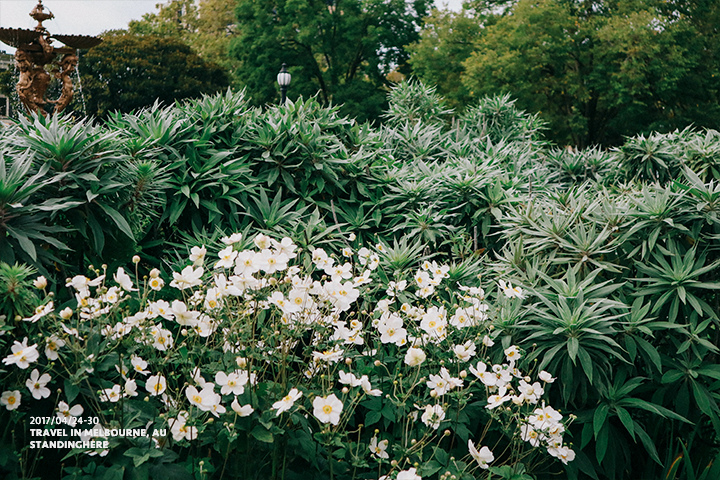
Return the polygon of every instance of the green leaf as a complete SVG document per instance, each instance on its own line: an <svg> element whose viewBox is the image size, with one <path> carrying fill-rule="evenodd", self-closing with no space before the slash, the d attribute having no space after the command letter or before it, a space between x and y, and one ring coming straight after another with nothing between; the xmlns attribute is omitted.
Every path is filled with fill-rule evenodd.
<svg viewBox="0 0 720 480"><path fill-rule="evenodd" d="M379 411L371 411L366 415L365 422L366 427L369 426L373 425L379 421L382 417L382 413Z"/></svg>
<svg viewBox="0 0 720 480"><path fill-rule="evenodd" d="M101 478L101 480L123 480L124 472L125 472L125 468L119 465L114 465L109 468Z"/></svg>
<svg viewBox="0 0 720 480"><path fill-rule="evenodd" d="M274 441L273 434L268 430L260 425L256 425L254 429L251 431L251 435L259 441L266 443L273 443Z"/></svg>
<svg viewBox="0 0 720 480"><path fill-rule="evenodd" d="M609 406L606 404L600 404L595 410L593 417L593 427L594 435L597 441L599 433L605 424L606 419L609 412Z"/></svg>
<svg viewBox="0 0 720 480"><path fill-rule="evenodd" d="M64 392L68 402L71 405L79 393L80 389L78 385L73 384L70 379L64 379Z"/></svg>
<svg viewBox="0 0 720 480"><path fill-rule="evenodd" d="M579 340L575 337L569 337L567 341L567 348L569 356L574 365L579 348Z"/></svg>
<svg viewBox="0 0 720 480"><path fill-rule="evenodd" d="M630 433L631 437L635 440L634 426L634 422L629 412L625 409L621 407L616 407L615 411L618 417L629 433Z"/></svg>
<svg viewBox="0 0 720 480"><path fill-rule="evenodd" d="M131 228L124 217L116 210L108 205L101 203L97 203L109 217L110 216L123 233L125 233L130 239L134 241L134 236Z"/></svg>

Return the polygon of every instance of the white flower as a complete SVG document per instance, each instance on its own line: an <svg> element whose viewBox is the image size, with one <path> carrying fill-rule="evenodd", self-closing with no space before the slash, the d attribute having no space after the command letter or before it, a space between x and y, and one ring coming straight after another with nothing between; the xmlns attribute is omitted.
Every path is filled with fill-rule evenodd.
<svg viewBox="0 0 720 480"><path fill-rule="evenodd" d="M561 446L559 447L549 447L547 450L549 454L561 460L565 464L575 459L575 452L567 446Z"/></svg>
<svg viewBox="0 0 720 480"><path fill-rule="evenodd" d="M514 288L510 282L507 283L503 280L499 280L499 285L506 297L511 298L517 298L521 299L526 297L521 287L517 286Z"/></svg>
<svg viewBox="0 0 720 480"><path fill-rule="evenodd" d="M370 441L369 448L373 455L378 456L376 457L386 459L390 457L386 451L390 442L386 439L382 440L378 442L377 436L373 436Z"/></svg>
<svg viewBox="0 0 720 480"><path fill-rule="evenodd" d="M48 283L46 278L43 276L39 276L33 281L33 285L38 289L41 290L46 288Z"/></svg>
<svg viewBox="0 0 720 480"><path fill-rule="evenodd" d="M494 460L494 456L491 450L487 446L483 446L479 451L477 449L473 443L472 440L468 440L468 448L469 452L473 459L475 459L479 466L484 469L488 469L490 463Z"/></svg>
<svg viewBox="0 0 720 480"><path fill-rule="evenodd" d="M124 391L123 396L128 397L133 397L138 396L137 388L137 384L135 380L133 379L127 379L124 386Z"/></svg>
<svg viewBox="0 0 720 480"><path fill-rule="evenodd" d="M16 340L11 348L12 354L3 359L3 363L7 365L16 364L20 369L24 369L28 368L30 363L35 362L39 357L36 344L29 346L27 344L29 338L25 337L22 343L17 341Z"/></svg>
<svg viewBox="0 0 720 480"><path fill-rule="evenodd" d="M456 357L461 361L466 362L470 360L476 353L476 346L470 339L462 345L454 345L453 351Z"/></svg>
<svg viewBox="0 0 720 480"><path fill-rule="evenodd" d="M119 267L116 273L113 277L116 283L122 288L126 291L130 291L137 290L132 288L133 284L131 279L129 275L125 273L124 269L123 267Z"/></svg>
<svg viewBox="0 0 720 480"><path fill-rule="evenodd" d="M555 379L551 374L543 370L539 373L538 378L542 381L546 383L552 383L556 380Z"/></svg>
<svg viewBox="0 0 720 480"><path fill-rule="evenodd" d="M538 401L540 396L543 396L544 390L538 381L530 384L521 379L519 383L518 389L522 395L523 399L535 405Z"/></svg>
<svg viewBox="0 0 720 480"><path fill-rule="evenodd" d="M424 409L421 419L424 424L434 429L438 429L441 422L445 417L445 412L441 405L427 405Z"/></svg>
<svg viewBox="0 0 720 480"><path fill-rule="evenodd" d="M295 401L299 399L302 395L302 392L293 387L288 394L280 400L276 402L272 405L272 408L277 410L276 416L278 416L285 411L289 410L293 406Z"/></svg>
<svg viewBox="0 0 720 480"><path fill-rule="evenodd" d="M196 325L198 321L198 317L200 316L200 312L192 310L188 310L187 305L183 302L179 300L174 300L172 304L171 310L177 323L182 326L187 326L191 327Z"/></svg>
<svg viewBox="0 0 720 480"><path fill-rule="evenodd" d="M410 347L406 353L404 361L406 364L412 367L421 365L425 361L426 357L425 353L422 349L414 347Z"/></svg>
<svg viewBox="0 0 720 480"><path fill-rule="evenodd" d="M252 414L254 410L252 406L248 404L240 406L236 397L231 404L231 409L241 417L246 417Z"/></svg>
<svg viewBox="0 0 720 480"><path fill-rule="evenodd" d="M253 240L258 249L262 250L270 248L272 240L269 236L260 233Z"/></svg>
<svg viewBox="0 0 720 480"><path fill-rule="evenodd" d="M26 382L27 387L35 399L39 400L50 396L50 389L45 386L52 380L50 375L46 373L40 375L38 370L34 369L31 373L30 378Z"/></svg>
<svg viewBox="0 0 720 480"><path fill-rule="evenodd" d="M364 392L366 394L370 396L378 396L382 395L382 391L379 389L372 389L369 379L367 375L363 375L360 380L360 385Z"/></svg>
<svg viewBox="0 0 720 480"><path fill-rule="evenodd" d="M386 294L390 297L394 297L397 292L404 291L407 286L407 280L402 280L399 282L390 281L387 289L386 290Z"/></svg>
<svg viewBox="0 0 720 480"><path fill-rule="evenodd" d="M408 470L400 471L397 476L395 480L422 480L421 476L417 475L416 470L416 468L411 468Z"/></svg>
<svg viewBox="0 0 720 480"><path fill-rule="evenodd" d="M157 300L159 301L149 303L147 309L151 316L153 318L159 315L160 316L167 320L174 320L174 313L172 312L170 304L164 300Z"/></svg>
<svg viewBox="0 0 720 480"><path fill-rule="evenodd" d="M361 247L358 251L358 258L361 265L365 266L368 262L368 260L371 254L371 251L365 247Z"/></svg>
<svg viewBox="0 0 720 480"><path fill-rule="evenodd" d="M323 351L324 352L313 351L313 360L318 361L322 361L330 363L336 363L342 359L342 354L345 352L338 347L340 346L336 346L331 349Z"/></svg>
<svg viewBox="0 0 720 480"><path fill-rule="evenodd" d="M236 395L241 395L244 391L243 383L238 373L234 372L227 374L220 371L216 373L215 378L216 383L221 386L221 395L227 395L231 394ZM247 376L247 372L245 372L245 381Z"/></svg>
<svg viewBox="0 0 720 480"><path fill-rule="evenodd" d="M44 352L47 358L52 361L57 360L58 356L58 350L65 345L65 342L54 334L47 338Z"/></svg>
<svg viewBox="0 0 720 480"><path fill-rule="evenodd" d="M237 275L244 276L248 278L252 278L251 275L259 271L259 266L255 259L258 254L251 250L245 250L238 253L235 263L234 273Z"/></svg>
<svg viewBox="0 0 720 480"><path fill-rule="evenodd" d="M346 385L350 385L352 387L361 386L361 381L352 373L347 373L342 370L338 372L339 376L339 382Z"/></svg>
<svg viewBox="0 0 720 480"><path fill-rule="evenodd" d="M232 235L224 237L221 238L221 242L225 244L226 245L232 245L241 241L242 237L242 233L233 233Z"/></svg>
<svg viewBox="0 0 720 480"><path fill-rule="evenodd" d="M443 395L453 388L462 386L463 382L462 380L452 377L449 372L445 367L442 367L439 375L431 374L429 376L429 380L426 382L427 386L435 391L437 395Z"/></svg>
<svg viewBox="0 0 720 480"><path fill-rule="evenodd" d="M189 259L193 264L195 266L201 266L204 262L205 257L207 253L207 250L204 245L200 247L196 246L192 246Z"/></svg>
<svg viewBox="0 0 720 480"><path fill-rule="evenodd" d="M150 370L146 370L148 363L139 356L133 354L131 357L131 363L135 372L145 375L150 374Z"/></svg>
<svg viewBox="0 0 720 480"><path fill-rule="evenodd" d="M152 346L160 351L164 351L173 346L173 340L172 333L168 330L161 328L158 323L152 330L153 336L153 342Z"/></svg>
<svg viewBox="0 0 720 480"><path fill-rule="evenodd" d="M478 362L476 366L470 366L469 371L475 376L479 379L487 386L491 387L496 385L497 379L496 375L491 371L487 371L487 365L482 362Z"/></svg>
<svg viewBox="0 0 720 480"><path fill-rule="evenodd" d="M21 401L21 393L17 390L12 391L4 391L0 397L0 405L5 406L7 410L11 411L15 409L20 405Z"/></svg>
<svg viewBox="0 0 720 480"><path fill-rule="evenodd" d="M152 396L156 396L160 395L165 392L167 386L165 377L160 374L150 376L147 380L145 388Z"/></svg>
<svg viewBox="0 0 720 480"><path fill-rule="evenodd" d="M508 360L513 366L515 361L521 357L521 354L518 347L514 345L513 345L504 350L504 351L507 360Z"/></svg>
<svg viewBox="0 0 720 480"><path fill-rule="evenodd" d="M202 283L201 278L204 271L202 267L195 269L191 266L187 266L179 273L173 271L173 279L169 285L181 290L200 285Z"/></svg>
<svg viewBox="0 0 720 480"><path fill-rule="evenodd" d="M488 403L486 406L487 409L493 409L501 405L506 401L511 399L511 395L506 395L507 388L503 386L504 387L500 387L497 394L491 395L487 398Z"/></svg>
<svg viewBox="0 0 720 480"><path fill-rule="evenodd" d="M170 430L175 441L179 441L184 439L190 441L197 438L197 428L193 426L186 426L187 416L187 412L180 412L177 418L173 418L169 420Z"/></svg>
<svg viewBox="0 0 720 480"><path fill-rule="evenodd" d="M338 424L340 419L340 415L343 409L343 404L333 393L327 397L316 397L313 401L313 414L321 423L330 423L334 425Z"/></svg>
<svg viewBox="0 0 720 480"><path fill-rule="evenodd" d="M520 426L522 440L529 442L532 446L536 447L540 445L541 436L538 431L534 429L531 425L526 424Z"/></svg>
<svg viewBox="0 0 720 480"><path fill-rule="evenodd" d="M47 305L39 306L36 308L33 316L22 319L25 321L33 323L37 322L41 318L52 312L54 309L54 305L51 300Z"/></svg>
<svg viewBox="0 0 720 480"><path fill-rule="evenodd" d="M67 307L62 310L61 310L59 314L60 316L63 320L67 320L71 318L73 313L72 309L68 307Z"/></svg>
<svg viewBox="0 0 720 480"><path fill-rule="evenodd" d="M219 261L215 263L215 268L229 268L233 266L236 258L239 252L233 250L233 246L231 245L225 248L218 253Z"/></svg>
<svg viewBox="0 0 720 480"><path fill-rule="evenodd" d="M110 402L114 403L120 400L121 396L121 385L116 384L111 388L107 388L102 390L100 396L100 401Z"/></svg>
<svg viewBox="0 0 720 480"><path fill-rule="evenodd" d="M331 281L336 282L341 282L342 280L346 280L352 277L352 267L347 261L344 265L329 266L324 269L327 274L331 277Z"/></svg>
<svg viewBox="0 0 720 480"><path fill-rule="evenodd" d="M58 402L58 409L57 418L62 422L66 422L71 417L77 417L81 415L85 409L80 405L74 405L73 407L69 407L69 405L63 401Z"/></svg>
<svg viewBox="0 0 720 480"><path fill-rule="evenodd" d="M403 320L397 314L392 314L379 322L377 327L378 331L381 335L381 341L383 344L392 343L399 345L405 344L407 333L403 326Z"/></svg>
<svg viewBox="0 0 720 480"><path fill-rule="evenodd" d="M196 406L203 411L211 411L214 415L220 401L219 397L220 396L214 393L214 384L210 383L206 383L200 392L193 386L188 386L186 389L186 395L191 404Z"/></svg>
<svg viewBox="0 0 720 480"><path fill-rule="evenodd" d="M151 277L148 283L149 287L154 291L158 291L162 289L165 283L163 279L158 276L154 277Z"/></svg>

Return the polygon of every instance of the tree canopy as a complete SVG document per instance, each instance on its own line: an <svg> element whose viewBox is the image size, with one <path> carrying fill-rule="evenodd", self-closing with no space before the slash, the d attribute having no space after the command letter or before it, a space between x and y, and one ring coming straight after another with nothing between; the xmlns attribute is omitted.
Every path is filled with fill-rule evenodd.
<svg viewBox="0 0 720 480"><path fill-rule="evenodd" d="M144 15L142 20L131 21L128 27L129 33L140 35L152 34L167 37L175 37L187 44L201 57L207 61L213 62L225 68L230 77L238 66L238 62L230 56L228 50L231 40L237 33L235 14L236 0L171 0L164 4L157 4L158 12Z"/></svg>
<svg viewBox="0 0 720 480"><path fill-rule="evenodd" d="M103 116L112 111L126 112L151 105L157 100L169 105L177 100L199 96L205 93L214 93L227 87L229 83L227 76L222 68L215 64L204 61L188 46L175 38L152 35L134 35L123 32L110 32L104 36L103 43L91 49L81 57L80 67L82 88L86 104L87 114Z"/></svg>
<svg viewBox="0 0 720 480"><path fill-rule="evenodd" d="M417 40L421 19L429 13L431 0L281 0L271 3L260 0L239 0L237 9L238 35L232 40L231 54L241 62L236 74L241 84L246 86L256 101L263 103L278 100L278 90L275 77L282 63L286 63L293 78L289 93L291 97L317 95L324 104L342 104L343 113L351 114L360 120L377 119L386 103L387 75L394 70L410 73L407 63L408 54L404 46Z"/></svg>
<svg viewBox="0 0 720 480"><path fill-rule="evenodd" d="M720 121L719 91L720 59L718 44L720 9L716 2L701 0L686 2L647 0L618 1L614 0L519 0L512 2L478 1L467 3L472 8L457 15L435 14L421 35L421 40L411 47L413 68L421 79L438 84L440 92L452 99L467 102L461 84L471 99L491 94L508 93L516 97L520 108L540 113L550 124L549 136L559 142L580 145L621 143L623 136L653 130L666 131L692 124L699 126L716 126ZM448 69L442 61L448 57L458 61Z"/></svg>

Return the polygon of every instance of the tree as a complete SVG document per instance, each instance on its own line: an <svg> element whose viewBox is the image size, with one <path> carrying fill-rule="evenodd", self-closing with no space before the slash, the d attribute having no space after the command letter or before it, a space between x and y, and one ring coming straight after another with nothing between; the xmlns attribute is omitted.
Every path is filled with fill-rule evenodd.
<svg viewBox="0 0 720 480"><path fill-rule="evenodd" d="M410 54L409 62L413 69L413 73L430 85L435 85L452 107L459 108L471 102L470 90L463 84L462 79L465 70L463 63L473 52L476 40L482 29L480 23L466 13L458 13L448 10L433 9L432 13L426 18L422 33L422 39L408 46Z"/></svg>
<svg viewBox="0 0 720 480"><path fill-rule="evenodd" d="M128 30L130 34L144 35L151 34L180 39L191 47L201 57L207 61L213 62L225 68L228 74L232 77L234 70L239 66L237 61L229 55L228 49L232 38L236 35L237 31L235 16L236 0L172 0L165 4L158 4L158 12L144 15L142 20L129 22Z"/></svg>
<svg viewBox="0 0 720 480"><path fill-rule="evenodd" d="M88 115L103 116L112 111L126 112L151 105L157 100L166 104L182 99L196 97L206 93L214 93L227 87L229 83L227 76L221 67L203 60L185 44L173 38L150 35L141 36L128 34L124 32L110 32L104 36L102 43L86 52L80 59L81 81Z"/></svg>
<svg viewBox="0 0 720 480"><path fill-rule="evenodd" d="M451 47L461 56L471 50L463 63L463 68L455 71L473 98L507 92L518 99L518 108L538 112L550 123L549 135L557 142L579 145L622 143L622 137L652 130L667 131L694 123L698 126L716 126L720 121L717 30L718 7L716 3L700 0L688 3L653 0L518 0L514 2L486 1L469 2L475 8L460 15L440 17L443 31L455 31L470 19L482 27L471 49L449 44L447 38L436 35L440 27L423 31L420 42L413 47L412 65L421 79L439 75L432 62L438 60L438 55L428 55L436 45L441 52ZM441 83L439 93L447 95Z"/></svg>
<svg viewBox="0 0 720 480"><path fill-rule="evenodd" d="M431 0L278 0L272 3L261 0L239 0L236 12L238 20L238 36L232 41L231 52L242 64L237 73L239 79L258 103L277 101L278 95L275 77L282 63L287 63L292 74L291 96L311 96L317 94L324 104L343 104L342 112L363 120L378 118L386 103L387 74L394 70L408 73L406 45L418 39L418 31L421 20L429 11Z"/></svg>

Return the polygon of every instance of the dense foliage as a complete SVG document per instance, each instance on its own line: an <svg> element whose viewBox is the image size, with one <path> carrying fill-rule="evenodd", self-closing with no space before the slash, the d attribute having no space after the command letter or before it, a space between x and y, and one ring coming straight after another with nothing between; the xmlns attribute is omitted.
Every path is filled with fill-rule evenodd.
<svg viewBox="0 0 720 480"><path fill-rule="evenodd" d="M222 66L230 78L233 78L235 69L240 65L229 53L229 46L232 39L237 33L237 26L235 16L236 0L203 0L199 2L192 0L171 0L165 3L157 4L158 12L144 15L142 19L131 21L128 26L128 33L136 35L154 35L168 37L173 37L192 47L193 51L206 61Z"/></svg>
<svg viewBox="0 0 720 480"><path fill-rule="evenodd" d="M672 2L651 0L616 1L532 0L467 2L469 9L460 13L436 12L427 20L420 42L410 47L414 72L423 80L438 84L441 93L460 103L499 92L512 93L522 108L539 112L550 125L550 138L559 143L581 146L621 144L624 136L655 131L667 132L690 125L715 127L720 119L719 99L720 57L717 26L720 14L717 1Z"/></svg>
<svg viewBox="0 0 720 480"><path fill-rule="evenodd" d="M503 350L517 344L535 370L552 371L559 379L548 393L551 405L578 416L567 432L577 456L567 467L568 478L712 478L717 475L720 425L719 319L720 135L716 130L686 130L630 137L618 149L558 149L542 140L543 123L502 96L485 98L455 118L441 96L419 83L403 83L391 92L385 127L373 127L339 116L337 108L322 107L316 99L300 99L279 107L255 108L242 93L227 93L172 106L115 115L102 125L75 123L66 118L32 119L3 129L0 138L0 259L8 264L0 272L5 335L0 338L1 353L8 356L14 339L31 324L13 319L30 316L40 300L29 285L33 274L14 262L31 264L47 277L57 309L78 305L65 280L105 263L112 274L136 252L142 257L138 281L154 267L167 282L184 267L190 247L212 246L222 237L238 231L247 242L258 234L292 238L301 253L320 248L340 259L344 248L381 244L378 254L387 276L378 280L383 284L414 276L426 260L448 265L446 284L451 291L460 283L494 293L500 280L522 288L524 301L498 295L488 314L494 340ZM24 402L18 410L2 411L3 419L37 410L49 416L56 405ZM543 475L535 467L527 475Z"/></svg>
<svg viewBox="0 0 720 480"><path fill-rule="evenodd" d="M103 37L103 42L84 53L81 58L81 79L82 91L74 103L75 109L83 115L105 116L114 111L129 112L151 105L157 101L165 104L222 90L229 85L228 76L221 67L198 56L188 45L174 38L151 35L134 35L123 32L108 32Z"/></svg>
<svg viewBox="0 0 720 480"><path fill-rule="evenodd" d="M429 12L430 0L409 0L293 1L278 1L271 5L266 2L254 0L239 0L237 4L238 36L232 41L231 54L240 60L241 66L237 72L241 85L246 86L256 102L270 102L277 98L275 76L281 64L286 62L293 77L291 97L317 95L324 105L340 105L342 110L360 120L376 120L384 109L388 74L395 68L408 73L406 52L404 46L416 40L421 19Z"/></svg>

